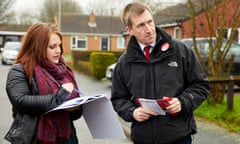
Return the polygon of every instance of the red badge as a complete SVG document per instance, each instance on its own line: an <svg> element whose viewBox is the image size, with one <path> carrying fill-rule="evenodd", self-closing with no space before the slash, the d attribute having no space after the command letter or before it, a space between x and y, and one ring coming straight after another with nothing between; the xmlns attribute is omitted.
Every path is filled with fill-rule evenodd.
<svg viewBox="0 0 240 144"><path fill-rule="evenodd" d="M163 43L161 47L161 51L165 51L168 50L169 46L170 46L169 43L165 42L167 43Z"/></svg>

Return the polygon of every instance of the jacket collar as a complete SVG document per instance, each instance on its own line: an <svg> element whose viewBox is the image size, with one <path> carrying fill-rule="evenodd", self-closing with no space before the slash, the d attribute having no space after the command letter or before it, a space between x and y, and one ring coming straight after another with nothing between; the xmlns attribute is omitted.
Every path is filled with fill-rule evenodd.
<svg viewBox="0 0 240 144"><path fill-rule="evenodd" d="M153 59L158 58L160 54L164 53L168 53L171 48L171 36L167 34L167 33L160 29L161 28L156 27L156 32L157 34L156 39L156 43L151 54L153 58ZM128 46L126 50L126 62L134 62L132 61L139 62L146 62L144 56L136 39L133 35L129 41L129 42ZM162 47L164 43L170 45L166 48Z"/></svg>

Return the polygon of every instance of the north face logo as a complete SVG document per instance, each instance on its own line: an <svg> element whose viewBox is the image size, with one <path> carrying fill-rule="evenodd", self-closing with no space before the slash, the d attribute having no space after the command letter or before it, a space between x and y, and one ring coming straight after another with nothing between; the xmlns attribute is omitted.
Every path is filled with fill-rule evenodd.
<svg viewBox="0 0 240 144"><path fill-rule="evenodd" d="M178 66L177 62L173 61L171 62L170 62L167 64L171 67L178 67Z"/></svg>

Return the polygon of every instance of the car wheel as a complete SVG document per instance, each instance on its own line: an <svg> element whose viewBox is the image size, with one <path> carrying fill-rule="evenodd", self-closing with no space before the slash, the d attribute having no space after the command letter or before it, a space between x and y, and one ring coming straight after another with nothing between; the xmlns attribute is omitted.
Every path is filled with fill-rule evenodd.
<svg viewBox="0 0 240 144"><path fill-rule="evenodd" d="M6 62L2 59L1 61L2 65L6 65Z"/></svg>

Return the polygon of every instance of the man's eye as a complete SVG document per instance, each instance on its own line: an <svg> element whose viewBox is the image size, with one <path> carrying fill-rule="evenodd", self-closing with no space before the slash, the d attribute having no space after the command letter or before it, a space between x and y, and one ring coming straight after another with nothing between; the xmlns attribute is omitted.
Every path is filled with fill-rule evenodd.
<svg viewBox="0 0 240 144"><path fill-rule="evenodd" d="M144 26L144 24L141 24L136 27L138 28L143 28Z"/></svg>

